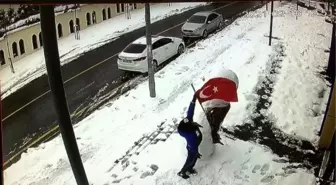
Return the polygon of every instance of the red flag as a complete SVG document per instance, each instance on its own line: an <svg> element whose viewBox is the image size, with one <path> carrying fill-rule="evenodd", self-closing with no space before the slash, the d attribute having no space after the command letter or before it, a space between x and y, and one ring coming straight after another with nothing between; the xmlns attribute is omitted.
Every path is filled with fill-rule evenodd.
<svg viewBox="0 0 336 185"><path fill-rule="evenodd" d="M219 99L223 100L227 102L237 102L238 98L236 84L235 82L229 79L221 77L217 77L219 78L213 78L207 81L202 87L202 88L197 91L197 96L200 103L202 103L209 100L215 99Z"/></svg>

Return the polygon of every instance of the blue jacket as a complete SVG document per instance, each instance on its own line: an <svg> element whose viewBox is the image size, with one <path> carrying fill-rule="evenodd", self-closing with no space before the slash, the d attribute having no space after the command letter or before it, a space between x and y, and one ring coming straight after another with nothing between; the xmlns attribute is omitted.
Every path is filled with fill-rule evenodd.
<svg viewBox="0 0 336 185"><path fill-rule="evenodd" d="M187 142L187 148L193 152L198 153L198 145L199 143L198 138L196 133L198 128L193 122L193 118L195 106L195 101L192 101L189 106L187 113L187 116L188 122L185 122L183 119L178 126L178 132L181 136L185 138Z"/></svg>

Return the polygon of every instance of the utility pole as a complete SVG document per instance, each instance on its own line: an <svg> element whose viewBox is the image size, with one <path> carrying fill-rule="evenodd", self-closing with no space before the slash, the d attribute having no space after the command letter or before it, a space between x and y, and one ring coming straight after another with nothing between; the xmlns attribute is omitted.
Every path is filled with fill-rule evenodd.
<svg viewBox="0 0 336 185"><path fill-rule="evenodd" d="M148 70L149 81L149 85L150 97L154 98L155 97L156 97L155 87L155 83L153 65L152 46L152 38L150 26L151 26L150 19L150 7L149 3L146 3L145 6L145 14L146 30L146 34L147 52Z"/></svg>
<svg viewBox="0 0 336 185"><path fill-rule="evenodd" d="M13 63L10 52L8 39L7 30L4 32L6 32L4 37L6 40L7 49L9 57L8 58L10 65L12 73L15 73L15 71Z"/></svg>
<svg viewBox="0 0 336 185"><path fill-rule="evenodd" d="M266 0L266 11L268 11L268 0Z"/></svg>
<svg viewBox="0 0 336 185"><path fill-rule="evenodd" d="M58 118L59 126L63 141L68 157L74 176L78 185L89 185L87 177L84 168L80 155L69 113L63 82L58 49L56 31L55 21L54 6L50 5L40 5L40 22L43 40L45 62L46 66L50 89L53 96L53 100L55 108Z"/></svg>
<svg viewBox="0 0 336 185"><path fill-rule="evenodd" d="M298 17L298 8L299 0L295 1L297 2L296 11L297 9L296 17L296 21Z"/></svg>
<svg viewBox="0 0 336 185"><path fill-rule="evenodd" d="M5 36L7 48L9 57L8 59L9 59L11 69L12 73L15 73L15 71L13 63L10 52L8 38L7 25L5 25ZM10 25L10 21L11 17L8 17L8 21L7 24ZM8 6L11 8L11 5Z"/></svg>
<svg viewBox="0 0 336 185"><path fill-rule="evenodd" d="M269 46L271 46L272 32L273 18L273 0L271 2L271 11L270 22L270 26L269 41Z"/></svg>

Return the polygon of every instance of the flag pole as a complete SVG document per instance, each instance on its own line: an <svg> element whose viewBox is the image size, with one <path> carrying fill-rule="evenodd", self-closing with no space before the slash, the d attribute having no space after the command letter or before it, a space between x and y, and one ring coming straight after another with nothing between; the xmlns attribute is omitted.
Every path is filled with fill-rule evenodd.
<svg viewBox="0 0 336 185"><path fill-rule="evenodd" d="M200 102L197 96L197 99L202 109L206 116L208 122L210 123L206 114L206 112L203 106ZM191 86L193 89L195 94L196 90L193 84L191 82Z"/></svg>

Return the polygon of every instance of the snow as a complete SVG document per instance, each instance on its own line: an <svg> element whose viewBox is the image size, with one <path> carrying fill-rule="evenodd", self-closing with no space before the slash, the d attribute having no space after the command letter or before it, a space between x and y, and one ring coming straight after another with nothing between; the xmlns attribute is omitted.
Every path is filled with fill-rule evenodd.
<svg viewBox="0 0 336 185"><path fill-rule="evenodd" d="M327 87L324 79L317 75L319 72L323 71L323 67L327 65L329 54L324 51L329 49L331 41L332 25L324 22L324 16L308 16L308 12L301 9L304 13L297 20L278 17L274 19L274 23L278 28L273 30L274 35L277 36L286 31L286 37L281 37L281 40L285 43L286 53L288 56L283 62L282 68L271 99L274 103L270 106L270 111L276 117L278 126L287 133L296 135L301 138L309 140L313 142L319 139L317 135L323 118L330 88ZM311 25L315 25L316 28L325 28L316 30L315 34L311 34L312 30L307 28ZM305 45L301 44L306 41L309 42Z"/></svg>
<svg viewBox="0 0 336 185"><path fill-rule="evenodd" d="M58 44L61 63L63 65L79 57L84 53L99 47L118 38L121 35L139 28L145 26L144 15L144 9L132 10L132 19L126 19L125 15L120 15L108 20L80 31L81 40L75 40L74 36L72 35L62 39L58 40ZM0 75L2 91L3 92L2 97L4 98L21 88L30 82L46 73L43 49L41 49L25 57L14 63L15 74L11 73L10 65L0 71ZM170 16L181 13L197 6L205 5L207 3L174 3L170 6L166 3L162 4L151 5L151 22L156 22ZM97 30L99 30L99 34L91 34Z"/></svg>
<svg viewBox="0 0 336 185"><path fill-rule="evenodd" d="M112 184L158 184L203 184L254 185L258 184L305 185L315 185L315 177L312 171L302 168L296 163L288 163L287 158L280 158L266 147L253 142L226 138L224 146L218 145L214 146L214 153L195 164L199 174L188 180L181 179L176 174L182 166L186 157L185 140L175 132L175 123L185 116L187 106L192 98L193 91L189 84L193 83L197 89L204 83L202 77L206 79L226 68L235 72L239 79L238 97L240 102L230 104L231 108L224 122L226 128L242 124L251 116L253 109L251 105L255 104L258 98L255 89L273 60L282 57L282 67L278 72L272 97L272 107L266 111L278 118L276 125L283 130L281 119L296 120L295 125L287 124L296 133L303 130L309 135L314 135L314 129L310 129L313 123L306 123L307 120L317 119L306 113L306 107L316 102L316 92L323 87L325 82L317 77L318 70L327 64L326 54L320 51L329 47L331 26L321 17L302 16L294 23L295 17L274 18L273 36L281 39L272 39L272 47L268 47L268 42L269 16L262 18L239 18L223 30L207 39L201 41L193 48L187 49L185 53L155 74L157 98L149 98L147 81L141 83L126 94L111 102L101 109L96 111L75 126L75 131L79 148L89 181L95 185ZM76 184L65 152L61 136L25 152L19 161L5 170L5 184L11 185L22 184ZM203 122L204 114L198 104L195 111L195 121ZM277 9L287 10L295 5L274 2ZM317 109L321 110L326 101L321 99ZM285 55L280 56L279 46L284 46ZM311 54L300 56L303 49ZM295 114L289 114L287 110L295 110ZM265 6L255 11L264 12ZM321 33L327 38L321 38Z"/></svg>

